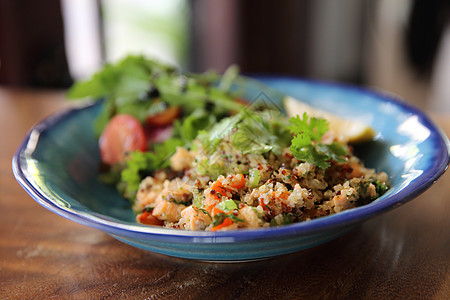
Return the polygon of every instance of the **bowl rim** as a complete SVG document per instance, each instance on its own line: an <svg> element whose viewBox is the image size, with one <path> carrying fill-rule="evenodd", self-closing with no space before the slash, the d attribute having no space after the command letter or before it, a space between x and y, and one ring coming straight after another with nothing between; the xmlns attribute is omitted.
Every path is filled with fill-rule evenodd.
<svg viewBox="0 0 450 300"><path fill-rule="evenodd" d="M257 76L252 78L297 83L301 82L311 85L327 87L333 87L367 95L380 101L393 104L402 110L418 116L419 120L431 131L432 143L437 146L433 162L422 174L396 193L384 195L375 201L363 206L344 211L336 214L304 222L300 222L277 227L210 232L204 231L189 231L137 224L130 224L124 221L105 218L100 214L94 212L90 213L58 205L49 197L34 186L30 179L25 175L20 157L25 151L30 140L31 134L41 134L50 130L57 124L85 109L90 109L100 103L92 103L76 106L49 116L35 125L29 130L19 146L12 159L12 167L14 176L19 183L35 201L52 212L83 225L96 228L111 234L132 238L138 238L160 240L181 243L219 243L242 242L258 239L273 239L292 235L296 236L314 234L326 230L341 228L369 219L401 205L418 196L431 186L448 168L450 161L450 143L444 132L429 119L424 112L399 98L385 92L354 85L284 76Z"/></svg>

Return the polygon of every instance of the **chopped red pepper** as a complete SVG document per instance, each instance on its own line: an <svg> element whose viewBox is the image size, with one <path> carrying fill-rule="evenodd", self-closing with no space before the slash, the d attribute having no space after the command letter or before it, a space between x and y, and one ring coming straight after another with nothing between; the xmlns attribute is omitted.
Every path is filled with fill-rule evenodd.
<svg viewBox="0 0 450 300"><path fill-rule="evenodd" d="M233 223L233 221L229 218L225 218L222 223L212 228L211 231L216 231L228 226L232 225Z"/></svg>

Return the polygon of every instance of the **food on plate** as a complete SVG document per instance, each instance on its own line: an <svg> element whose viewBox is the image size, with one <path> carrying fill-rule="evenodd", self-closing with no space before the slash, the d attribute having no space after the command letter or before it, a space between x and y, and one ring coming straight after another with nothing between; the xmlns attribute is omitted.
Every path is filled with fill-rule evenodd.
<svg viewBox="0 0 450 300"><path fill-rule="evenodd" d="M290 96L287 96L283 101L288 117L292 117L298 114L300 115L305 112L309 115L326 119L330 125L330 130L336 139L344 143L360 143L369 141L374 138L375 132L373 128L368 125L358 121L352 120L344 119L325 111L313 107Z"/></svg>
<svg viewBox="0 0 450 300"><path fill-rule="evenodd" d="M222 77L212 73L200 74L185 74L142 57L129 57L115 65L109 65L90 80L76 84L68 94L73 97L104 97L103 109L95 124L99 139L100 154L104 165L103 180L116 185L121 194L131 201L138 223L188 230L218 231L276 226L305 221L337 213L369 203L384 194L389 186L388 175L366 167L352 152L351 142L361 142L373 138L373 129L363 124L344 120L291 99L285 99L288 116L272 107L245 105L232 83L239 79L236 68L232 67ZM291 113L301 108L302 113Z"/></svg>
<svg viewBox="0 0 450 300"><path fill-rule="evenodd" d="M336 213L368 203L377 198L386 191L388 184L388 177L386 173L377 173L372 169L365 168L358 158L352 155L348 145L329 140L327 136L328 124L324 119L310 118L305 114L301 117L297 116L286 121L286 117L274 111L257 112L244 110L237 114L224 119L208 131L201 132L189 146L178 147L174 155L170 156L170 167L164 170L159 170L141 182L133 207L138 214L137 220L145 224L155 224L155 218L164 224L162 226L191 230L230 230L240 228L253 228L282 225L308 220Z"/></svg>

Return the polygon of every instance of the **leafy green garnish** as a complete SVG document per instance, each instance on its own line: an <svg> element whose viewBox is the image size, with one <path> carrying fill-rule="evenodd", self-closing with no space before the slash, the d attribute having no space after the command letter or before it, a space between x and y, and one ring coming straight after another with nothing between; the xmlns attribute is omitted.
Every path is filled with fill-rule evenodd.
<svg viewBox="0 0 450 300"><path fill-rule="evenodd" d="M260 154L272 151L278 155L281 151L277 136L270 134L270 121L262 114L258 114L248 110L243 110L241 113L242 116L240 122L237 124L235 132L231 136L231 141L234 146L244 154L251 153Z"/></svg>
<svg viewBox="0 0 450 300"><path fill-rule="evenodd" d="M379 196L383 195L389 188L386 183L382 182L379 180L378 179L375 183L376 191Z"/></svg>
<svg viewBox="0 0 450 300"><path fill-rule="evenodd" d="M203 131L198 137L202 144L204 149L209 153L216 149L217 145L224 139L228 137L235 148L245 154L251 153L262 154L271 151L277 154L281 153L282 148L287 147L291 136L289 132L286 128L285 124L280 123L283 118L279 112L273 111L256 112L246 109L242 109L237 115L224 119L213 127L209 132Z"/></svg>
<svg viewBox="0 0 450 300"><path fill-rule="evenodd" d="M174 67L164 65L155 61L147 59L142 56L129 56L115 64L107 64L89 80L76 82L67 93L68 99L78 99L88 97L94 99L105 99L105 105L95 123L95 132L99 136L109 120L117 113L129 113L141 121L156 112L151 108L153 100L157 99L169 105L181 107L185 116L189 115L199 108L207 111L211 115L219 119L228 115L230 111L238 111L243 105L236 102L230 92L231 86L237 75L237 69L233 67L222 77L210 73L206 74L183 74Z"/></svg>
<svg viewBox="0 0 450 300"><path fill-rule="evenodd" d="M320 168L324 169L328 168L331 164L328 160L332 159L339 162L346 162L346 157L344 156L348 153L348 149L345 146L335 142L328 144L321 143L321 139L328 130L328 122L324 119L312 117L311 118L304 112L302 119L298 116L290 118L289 121L292 124L288 127L294 135L295 135L291 142L290 150L293 156L302 161L305 161L311 163Z"/></svg>
<svg viewBox="0 0 450 300"><path fill-rule="evenodd" d="M176 106L181 109L180 116L173 124L172 138L161 144L154 144L147 154L138 152L130 154L126 163L111 167L109 172L101 175L101 179L111 184L117 184L118 189L128 198L134 200L135 194L142 179L156 170L168 166L168 158L175 152L176 146L195 146L190 144L200 131L208 129L218 121L240 110L243 105L235 100L235 91L231 92L233 84L238 78L238 68L233 66L228 69L223 76L211 72L199 74L184 74L178 69L141 56L129 56L118 62L105 64L103 68L88 80L76 82L67 93L68 99L82 99L103 100L100 112L93 124L95 134L99 137L111 118L118 114L125 114L132 115L144 125L149 117L162 112L169 106Z"/></svg>
<svg viewBox="0 0 450 300"><path fill-rule="evenodd" d="M118 186L125 198L134 201L137 192L142 178L150 174L154 171L169 166L169 159L175 152L177 147L184 144L181 140L172 138L160 144L156 144L154 147L154 151L146 152L135 151L130 153L127 159L125 168L121 171Z"/></svg>
<svg viewBox="0 0 450 300"><path fill-rule="evenodd" d="M210 153L215 150L218 144L228 135L232 132L236 125L241 119L241 114L237 114L237 115L226 118L222 120L216 124L208 131L203 130L199 132L198 138L202 145L204 150L208 153Z"/></svg>
<svg viewBox="0 0 450 300"><path fill-rule="evenodd" d="M181 121L176 119L174 123L175 131L175 135L178 135L184 142L188 143L197 137L199 131L204 130L210 127L216 123L216 119L214 115L210 114L203 109L197 109L191 114L185 118Z"/></svg>

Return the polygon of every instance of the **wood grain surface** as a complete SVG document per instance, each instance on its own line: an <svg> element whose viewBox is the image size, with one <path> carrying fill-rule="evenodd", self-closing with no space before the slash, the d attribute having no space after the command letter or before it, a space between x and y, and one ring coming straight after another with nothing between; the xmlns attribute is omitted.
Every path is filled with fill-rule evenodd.
<svg viewBox="0 0 450 300"><path fill-rule="evenodd" d="M162 256L128 246L97 230L74 223L48 211L32 200L13 178L11 167L11 158L28 129L39 120L68 106L62 91L29 91L0 88L0 299L237 299L439 299L450 299L450 176L449 171L426 192L412 201L388 213L370 220L346 235L317 247L277 258L247 263L219 264L199 262ZM450 115L432 115L433 119L450 135Z"/></svg>

